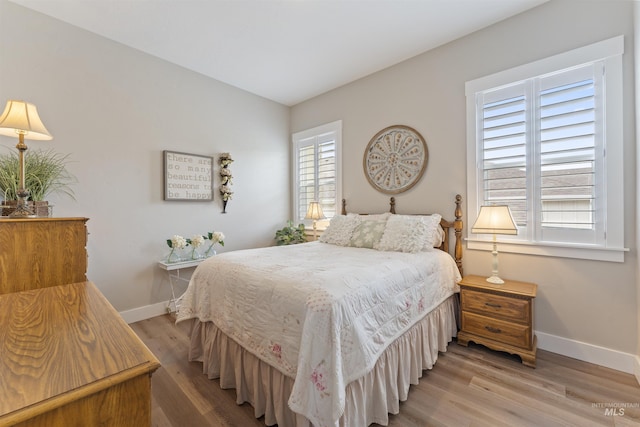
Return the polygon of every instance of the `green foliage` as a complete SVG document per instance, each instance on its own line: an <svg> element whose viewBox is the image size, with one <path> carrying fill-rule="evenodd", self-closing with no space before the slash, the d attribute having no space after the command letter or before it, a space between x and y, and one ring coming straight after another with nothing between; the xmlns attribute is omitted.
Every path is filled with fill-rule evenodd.
<svg viewBox="0 0 640 427"><path fill-rule="evenodd" d="M42 201L50 194L57 193L62 193L74 199L74 193L70 185L77 183L77 179L66 169L69 155L63 155L50 150L28 150L25 155L25 186L30 192L29 200ZM0 193L6 201L17 200L17 193L19 185L19 156L16 150L6 154L0 154Z"/></svg>
<svg viewBox="0 0 640 427"><path fill-rule="evenodd" d="M275 238L277 245L288 245L302 243L306 242L305 228L304 224L300 224L296 227L293 226L293 221L289 220L286 226L281 229L276 231Z"/></svg>

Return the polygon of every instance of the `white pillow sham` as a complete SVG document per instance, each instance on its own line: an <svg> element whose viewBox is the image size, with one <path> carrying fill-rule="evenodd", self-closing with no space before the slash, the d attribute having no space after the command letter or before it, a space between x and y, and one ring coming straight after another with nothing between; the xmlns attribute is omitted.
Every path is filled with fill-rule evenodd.
<svg viewBox="0 0 640 427"><path fill-rule="evenodd" d="M441 245L442 241L442 229L440 226L441 215L437 214L427 216L415 215L391 215L387 221L386 227L381 239L375 247L375 249L386 251L408 252L412 253L424 251Z"/></svg>
<svg viewBox="0 0 640 427"><path fill-rule="evenodd" d="M433 214L426 216L422 216L427 225L427 237L425 247L427 249L441 246L443 242L444 236L444 230L440 224L442 218L440 214Z"/></svg>
<svg viewBox="0 0 640 427"><path fill-rule="evenodd" d="M337 215L332 218L329 225L318 239L320 242L342 246L347 246L350 242L354 230L360 222L359 215L355 214L348 214L346 215Z"/></svg>

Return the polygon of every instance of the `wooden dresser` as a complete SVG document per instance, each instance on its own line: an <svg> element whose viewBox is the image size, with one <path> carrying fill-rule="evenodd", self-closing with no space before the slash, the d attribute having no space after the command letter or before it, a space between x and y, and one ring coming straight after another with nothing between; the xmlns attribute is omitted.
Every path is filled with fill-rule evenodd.
<svg viewBox="0 0 640 427"><path fill-rule="evenodd" d="M537 343L533 328L533 303L537 290L537 285L530 283L505 280L505 284L497 285L487 282L485 277L475 276L467 276L460 282L461 324L461 329L458 335L458 343L465 346L471 341L484 345L494 350L502 351L521 356L523 364L532 367L536 366L536 357Z"/></svg>
<svg viewBox="0 0 640 427"><path fill-rule="evenodd" d="M138 427L151 425L151 375L159 366L159 362L90 281L0 295L0 426L21 426L58 427L79 426L86 427L101 426Z"/></svg>
<svg viewBox="0 0 640 427"><path fill-rule="evenodd" d="M87 268L87 253L86 249L87 237L86 218L44 218L13 219L9 218L0 219L0 294L85 281Z"/></svg>

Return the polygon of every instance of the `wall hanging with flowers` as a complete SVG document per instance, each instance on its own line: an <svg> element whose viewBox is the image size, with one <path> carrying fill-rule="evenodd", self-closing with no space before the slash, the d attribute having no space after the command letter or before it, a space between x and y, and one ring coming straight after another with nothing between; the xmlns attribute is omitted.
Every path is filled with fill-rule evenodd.
<svg viewBox="0 0 640 427"><path fill-rule="evenodd" d="M174 235L171 239L167 239L166 242L170 249L169 253L165 260L168 263L173 263L207 258L216 254L214 247L217 243L224 247L224 241L225 237L223 232L209 232L206 236L202 235L195 235L188 239L178 235Z"/></svg>
<svg viewBox="0 0 640 427"><path fill-rule="evenodd" d="M232 183L232 174L229 165L234 161L229 153L221 153L219 159L220 167L221 165L220 172L221 181L220 192L222 197L223 205L223 209L222 213L226 213L226 207L228 202L232 197L233 192L232 192L230 187Z"/></svg>

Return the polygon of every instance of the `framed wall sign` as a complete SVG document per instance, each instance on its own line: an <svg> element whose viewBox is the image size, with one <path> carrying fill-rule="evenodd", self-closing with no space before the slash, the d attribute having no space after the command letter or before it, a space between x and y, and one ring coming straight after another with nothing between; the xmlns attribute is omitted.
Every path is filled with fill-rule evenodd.
<svg viewBox="0 0 640 427"><path fill-rule="evenodd" d="M424 138L415 130L407 126L395 125L386 128L377 133L369 142L364 153L363 166L365 174L370 184L379 191L388 194L396 194L406 191L415 185L420 179L425 171L428 159L428 150Z"/></svg>
<svg viewBox="0 0 640 427"><path fill-rule="evenodd" d="M171 151L163 150L164 160L164 200L177 201L209 201L213 200L213 157Z"/></svg>

